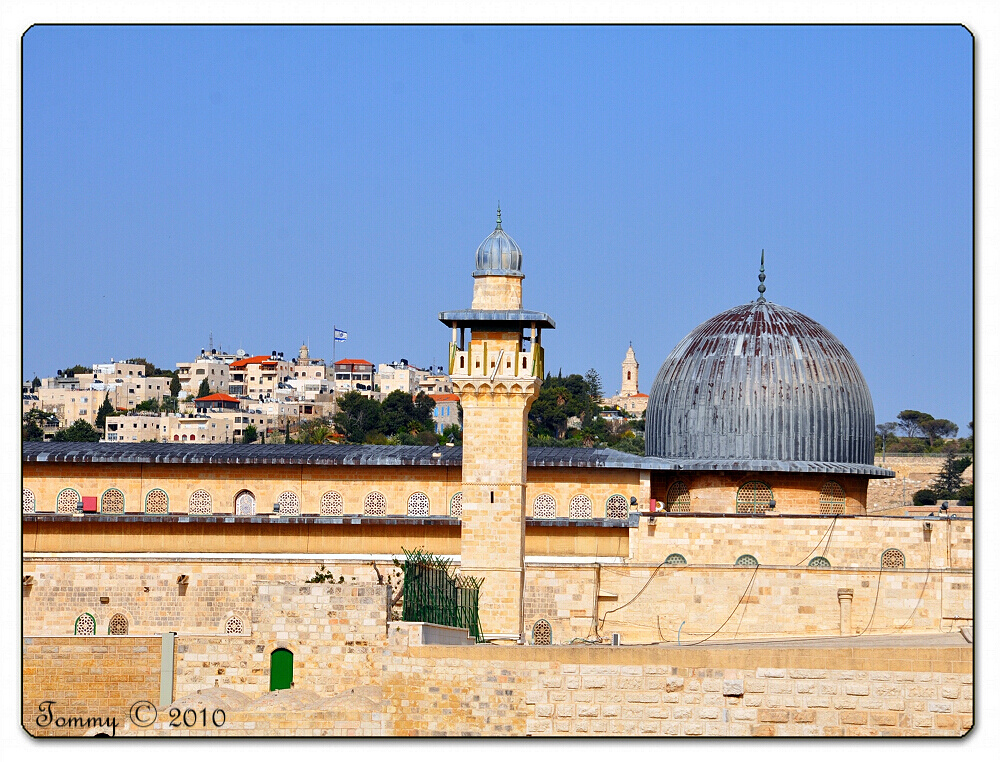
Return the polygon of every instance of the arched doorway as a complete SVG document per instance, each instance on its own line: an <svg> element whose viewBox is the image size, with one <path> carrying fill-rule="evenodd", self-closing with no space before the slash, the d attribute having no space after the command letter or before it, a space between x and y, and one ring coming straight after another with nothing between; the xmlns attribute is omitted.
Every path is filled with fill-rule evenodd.
<svg viewBox="0 0 1000 762"><path fill-rule="evenodd" d="M275 649L271 654L270 673L270 684L269 691L281 690L290 688L293 680L293 655L291 651L283 648Z"/></svg>

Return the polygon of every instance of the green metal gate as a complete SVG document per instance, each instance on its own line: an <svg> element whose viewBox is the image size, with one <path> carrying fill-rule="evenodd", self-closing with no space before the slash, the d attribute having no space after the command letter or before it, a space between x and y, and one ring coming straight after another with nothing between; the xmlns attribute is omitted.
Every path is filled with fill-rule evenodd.
<svg viewBox="0 0 1000 762"><path fill-rule="evenodd" d="M453 570L451 561L425 553L421 550L409 551L404 549L407 558L403 563L403 608L402 621L420 621L468 629L477 642L483 642L478 612L478 594L483 580L459 574Z"/></svg>

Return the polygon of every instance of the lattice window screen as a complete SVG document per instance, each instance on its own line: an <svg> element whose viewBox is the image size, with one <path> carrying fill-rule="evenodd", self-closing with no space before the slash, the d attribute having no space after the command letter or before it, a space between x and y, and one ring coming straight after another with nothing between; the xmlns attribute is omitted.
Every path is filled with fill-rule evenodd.
<svg viewBox="0 0 1000 762"><path fill-rule="evenodd" d="M541 494L536 497L533 503L533 517L540 518L551 519L556 518L556 502L553 496L546 494Z"/></svg>
<svg viewBox="0 0 1000 762"><path fill-rule="evenodd" d="M666 500L666 507L667 511L676 513L685 512L690 512L690 507L691 503L689 490L684 482L680 481L675 481L669 487Z"/></svg>
<svg viewBox="0 0 1000 762"><path fill-rule="evenodd" d="M169 510L168 503L168 495L161 489L153 489L146 495L145 510L147 514L168 514Z"/></svg>
<svg viewBox="0 0 1000 762"><path fill-rule="evenodd" d="M552 641L552 632L550 624L546 620L542 619L537 621L532 628L532 641L534 645L551 645Z"/></svg>
<svg viewBox="0 0 1000 762"><path fill-rule="evenodd" d="M427 495L421 492L418 492L411 495L408 500L407 507L407 511L409 515L422 517L429 516L429 499Z"/></svg>
<svg viewBox="0 0 1000 762"><path fill-rule="evenodd" d="M35 512L35 499L33 493L28 489L22 489L22 511L26 514Z"/></svg>
<svg viewBox="0 0 1000 762"><path fill-rule="evenodd" d="M189 515L212 515L212 502L211 497L207 491L203 490L197 490L189 497Z"/></svg>
<svg viewBox="0 0 1000 762"><path fill-rule="evenodd" d="M830 515L844 515L846 508L846 496L843 487L838 483L834 481L828 481L822 485L819 501L820 505L820 513Z"/></svg>
<svg viewBox="0 0 1000 762"><path fill-rule="evenodd" d="M739 487L737 498L737 513L763 513L769 509L769 503L772 498L770 487L763 482L756 481L746 483Z"/></svg>
<svg viewBox="0 0 1000 762"><path fill-rule="evenodd" d="M77 505L80 500L80 495L76 490L70 489L64 489L58 494L56 507L57 513L64 514L70 514L76 511Z"/></svg>
<svg viewBox="0 0 1000 762"><path fill-rule="evenodd" d="M822 556L818 556L811 559L808 564L808 567L817 568L830 568L831 566L829 560Z"/></svg>
<svg viewBox="0 0 1000 762"><path fill-rule="evenodd" d="M671 553L666 557L665 562L666 565L686 565L686 558L682 554L676 553Z"/></svg>
<svg viewBox="0 0 1000 762"><path fill-rule="evenodd" d="M74 633L76 635L96 635L96 623L93 617L89 614L86 613L79 616L76 621Z"/></svg>
<svg viewBox="0 0 1000 762"><path fill-rule="evenodd" d="M365 497L363 505L363 511L364 515L373 516L387 516L387 502L385 496L378 491L370 493Z"/></svg>
<svg viewBox="0 0 1000 762"><path fill-rule="evenodd" d="M320 515L329 516L342 516L344 512L344 502L342 497L339 493L332 491L328 491L321 497L320 506Z"/></svg>
<svg viewBox="0 0 1000 762"><path fill-rule="evenodd" d="M256 515L256 499L254 493L244 490L237 495L235 502L235 507L236 515Z"/></svg>
<svg viewBox="0 0 1000 762"><path fill-rule="evenodd" d="M288 516L300 515L299 502L298 496L293 492L287 491L280 494L277 500L279 507L279 515Z"/></svg>
<svg viewBox="0 0 1000 762"><path fill-rule="evenodd" d="M617 494L609 497L606 503L606 518L611 519L615 519L628 520L628 508L629 504L627 499L623 495Z"/></svg>
<svg viewBox="0 0 1000 762"><path fill-rule="evenodd" d="M756 558L752 555L748 554L744 554L737 558L735 565L738 566L743 566L754 567L760 565Z"/></svg>
<svg viewBox="0 0 1000 762"><path fill-rule="evenodd" d="M571 499L569 506L569 518L574 519L587 519L591 518L593 513L592 502L586 495L578 494Z"/></svg>
<svg viewBox="0 0 1000 762"><path fill-rule="evenodd" d="M113 488L103 492L101 503L101 512L111 514L124 514L124 495L120 490Z"/></svg>
<svg viewBox="0 0 1000 762"><path fill-rule="evenodd" d="M905 568L905 558L903 553L899 549L891 548L883 552L881 559L881 566L884 568Z"/></svg>
<svg viewBox="0 0 1000 762"><path fill-rule="evenodd" d="M458 491L452 498L450 502L450 512L451 516L460 518L462 516L463 504L463 493Z"/></svg>
<svg viewBox="0 0 1000 762"><path fill-rule="evenodd" d="M127 635L129 630L128 622L126 617L120 613L114 615L111 619L109 625L109 635Z"/></svg>
<svg viewBox="0 0 1000 762"><path fill-rule="evenodd" d="M225 624L225 634L241 635L245 633L243 621L238 617L230 617Z"/></svg>

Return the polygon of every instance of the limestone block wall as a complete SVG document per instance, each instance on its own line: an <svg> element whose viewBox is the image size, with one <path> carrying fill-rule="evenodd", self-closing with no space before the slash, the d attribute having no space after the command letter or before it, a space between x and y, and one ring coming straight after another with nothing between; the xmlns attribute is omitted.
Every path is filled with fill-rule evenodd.
<svg viewBox="0 0 1000 762"><path fill-rule="evenodd" d="M479 276L474 279L474 289L471 309L500 310L516 310L521 309L522 301L522 277L512 276Z"/></svg>
<svg viewBox="0 0 1000 762"><path fill-rule="evenodd" d="M868 505L871 513L903 505L912 505L913 494L918 490L930 488L940 472L945 460L944 455L922 455L916 456L886 455L884 467L895 471L895 479L873 480L868 484ZM971 483L971 472L967 469L964 480ZM881 455L876 455L876 465L883 466Z"/></svg>
<svg viewBox="0 0 1000 762"><path fill-rule="evenodd" d="M528 517L545 516L544 508L554 502L555 518L570 518L570 502L579 495L590 501L591 515L595 518L607 518L608 500L616 495L623 497L628 505L634 496L638 503L634 506L629 505L628 511L648 511L650 492L650 472L632 469L596 469L561 467L529 467L527 471L526 513ZM552 497L552 503L547 500Z"/></svg>
<svg viewBox="0 0 1000 762"><path fill-rule="evenodd" d="M868 478L851 475L771 472L767 473L743 472L678 472L659 474L654 485L653 497L666 503L667 492L673 483L679 481L686 486L690 494L690 512L736 513L737 493L740 486L749 481L760 481L769 486L776 504L775 510L780 513L821 513L820 490L827 481L836 482L845 492L845 514L852 515L865 513Z"/></svg>

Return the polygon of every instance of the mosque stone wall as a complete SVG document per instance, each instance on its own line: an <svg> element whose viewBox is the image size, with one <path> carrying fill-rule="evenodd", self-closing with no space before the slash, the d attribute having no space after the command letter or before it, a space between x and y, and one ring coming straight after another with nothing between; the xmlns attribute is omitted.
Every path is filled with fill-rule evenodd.
<svg viewBox="0 0 1000 762"><path fill-rule="evenodd" d="M911 456L890 454L886 456L884 466L881 455L876 455L876 465L895 471L895 477L891 479L870 480L868 487L868 500L869 512L876 513L900 506L911 506L914 493L922 489L929 489L938 476L945 461L945 455L919 455ZM963 481L972 482L967 475Z"/></svg>

